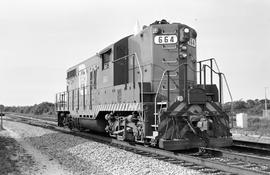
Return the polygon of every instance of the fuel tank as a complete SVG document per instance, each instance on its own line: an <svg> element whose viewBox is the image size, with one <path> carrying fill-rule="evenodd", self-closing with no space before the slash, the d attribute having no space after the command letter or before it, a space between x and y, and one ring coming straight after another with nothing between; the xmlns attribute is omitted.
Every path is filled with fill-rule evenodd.
<svg viewBox="0 0 270 175"><path fill-rule="evenodd" d="M102 133L103 133L107 132L105 130L106 124L107 126L107 121L105 120L98 120L86 118L81 118L80 117L79 122L80 127L86 129L90 129L90 130Z"/></svg>

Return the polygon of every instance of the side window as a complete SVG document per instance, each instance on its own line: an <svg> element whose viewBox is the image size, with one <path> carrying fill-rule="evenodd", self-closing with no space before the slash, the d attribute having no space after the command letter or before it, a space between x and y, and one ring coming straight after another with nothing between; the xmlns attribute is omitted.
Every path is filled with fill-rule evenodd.
<svg viewBox="0 0 270 175"><path fill-rule="evenodd" d="M102 70L105 70L109 68L109 64L112 50L110 48L109 50L101 54L102 62Z"/></svg>

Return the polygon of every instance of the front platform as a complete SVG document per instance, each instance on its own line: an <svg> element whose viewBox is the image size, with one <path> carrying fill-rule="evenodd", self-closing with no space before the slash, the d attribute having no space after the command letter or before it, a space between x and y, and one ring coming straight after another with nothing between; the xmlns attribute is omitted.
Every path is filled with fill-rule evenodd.
<svg viewBox="0 0 270 175"><path fill-rule="evenodd" d="M204 147L214 147L212 148L221 147L226 147L231 146L233 141L231 137L222 137L220 138L209 138L207 144L206 141L205 141L201 139L191 139L193 140L185 139L180 139L170 140L160 139L159 142L159 147L166 150L183 150L195 148Z"/></svg>

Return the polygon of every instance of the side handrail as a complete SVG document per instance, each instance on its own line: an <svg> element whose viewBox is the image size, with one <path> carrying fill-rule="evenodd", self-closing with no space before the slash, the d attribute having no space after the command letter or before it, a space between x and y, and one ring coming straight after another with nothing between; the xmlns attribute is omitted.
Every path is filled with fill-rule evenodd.
<svg viewBox="0 0 270 175"><path fill-rule="evenodd" d="M65 109L66 107L66 99L65 98L66 92L64 91L65 92L60 92L56 94L55 110L55 111L60 110L61 110L61 108Z"/></svg>
<svg viewBox="0 0 270 175"><path fill-rule="evenodd" d="M222 75L224 78L227 89L231 100L231 113L233 114L234 109L233 106L234 108L233 103L233 99L230 89L229 85L226 78L225 74L222 73Z"/></svg>
<svg viewBox="0 0 270 175"><path fill-rule="evenodd" d="M233 103L233 99L230 88L228 82L224 73L221 73L218 67L216 60L213 58L212 58L215 62L216 66L218 70L218 72L214 70L208 65L203 65L206 66L210 69L215 73L220 75L224 78L226 86L227 89L230 97L231 103L231 110L230 108L232 114L234 110L233 106L234 108Z"/></svg>
<svg viewBox="0 0 270 175"><path fill-rule="evenodd" d="M184 64L181 64L174 69L170 70L171 69L167 69L163 71L162 76L159 83L157 90L155 94L154 110L155 120L155 130L157 127L156 128L157 123L156 119L157 113L157 97L159 93L162 81L163 81L164 77L167 72L172 71L172 72L184 65L189 65L186 63L182 63ZM159 117L159 121L160 123L160 119Z"/></svg>
<svg viewBox="0 0 270 175"><path fill-rule="evenodd" d="M144 112L143 105L144 101L143 96L143 73L142 68L140 63L136 52L135 53L127 55L117 59L118 60L115 60L111 63L114 63L123 59L130 58L132 56L134 56L138 65L138 66L140 73L140 77L141 87L140 91L141 101L141 105L142 117L144 116ZM133 65L133 69L135 69L135 65ZM134 79L132 80L135 81ZM132 77L134 78L136 77Z"/></svg>
<svg viewBox="0 0 270 175"><path fill-rule="evenodd" d="M217 62L215 58L211 58L214 60L216 67L218 71L219 73L220 71L220 70L218 66Z"/></svg>
<svg viewBox="0 0 270 175"><path fill-rule="evenodd" d="M141 93L141 106L142 114L142 118L144 118L144 112L143 105L144 101L143 96L143 87L144 89L143 84L143 74L142 67L141 66L137 55L136 52L134 54L136 58L137 64L138 64L141 77L140 76L141 86L140 92L141 90L140 95Z"/></svg>
<svg viewBox="0 0 270 175"><path fill-rule="evenodd" d="M214 62L219 73L220 71L220 70L218 66L217 62L215 58L208 58L210 59L205 59L197 62L200 63L208 61L214 60Z"/></svg>

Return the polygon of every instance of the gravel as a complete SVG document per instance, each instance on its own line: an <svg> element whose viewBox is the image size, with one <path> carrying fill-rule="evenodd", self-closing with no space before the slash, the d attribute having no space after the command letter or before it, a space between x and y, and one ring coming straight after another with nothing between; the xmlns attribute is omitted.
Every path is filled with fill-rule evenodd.
<svg viewBox="0 0 270 175"><path fill-rule="evenodd" d="M74 174L103 174L101 175L111 174L115 175L120 174L165 174L178 174L180 175L199 174L203 173L193 170L163 161L140 155L124 150L90 140L66 134L20 123L5 121L3 126L12 132L16 133L23 139L24 143L27 143L42 153L43 156L48 157L49 161L53 161L54 163L60 165L64 172Z"/></svg>

